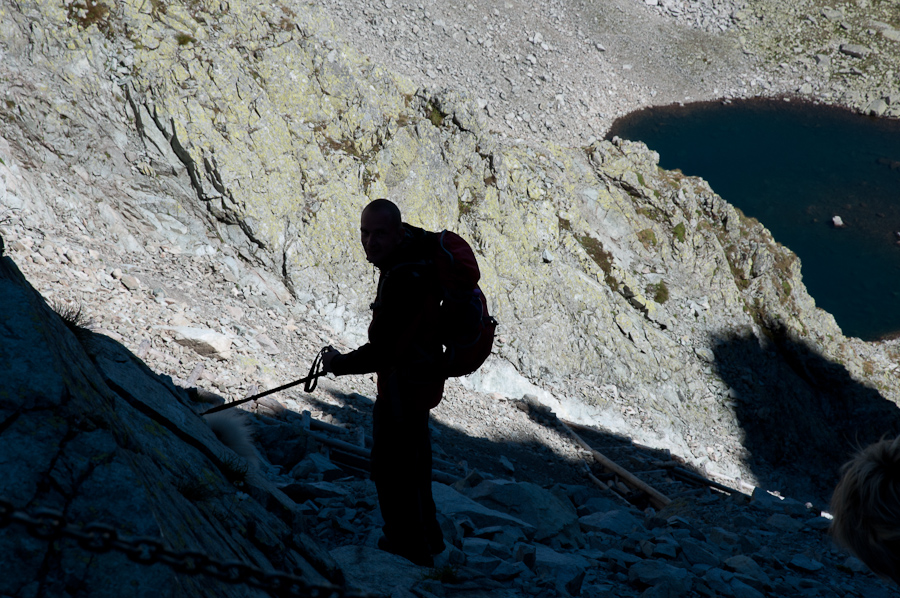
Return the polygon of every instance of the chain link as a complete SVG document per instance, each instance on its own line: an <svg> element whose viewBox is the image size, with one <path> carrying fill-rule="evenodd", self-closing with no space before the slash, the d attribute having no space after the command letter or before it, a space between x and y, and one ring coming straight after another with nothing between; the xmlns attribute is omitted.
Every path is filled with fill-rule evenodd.
<svg viewBox="0 0 900 598"><path fill-rule="evenodd" d="M267 571L240 561L220 561L198 551L175 551L167 549L159 539L147 537L132 537L120 535L117 529L109 525L95 522L80 527L69 524L62 513L56 510L41 508L28 512L17 509L8 501L0 499L0 529L16 524L23 525L29 534L39 539L51 541L64 537L74 539L80 547L91 552L102 553L114 550L124 554L134 562L145 565L160 563L170 566L175 572L190 575L207 575L229 584L244 584L265 590L275 596L291 596L309 598L367 598L368 594L346 589L330 584L313 584L298 576L280 571Z"/></svg>

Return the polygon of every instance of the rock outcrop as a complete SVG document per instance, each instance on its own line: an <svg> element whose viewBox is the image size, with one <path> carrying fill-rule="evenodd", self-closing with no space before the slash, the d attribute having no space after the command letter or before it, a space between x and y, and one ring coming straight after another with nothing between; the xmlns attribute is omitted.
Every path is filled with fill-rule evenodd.
<svg viewBox="0 0 900 598"><path fill-rule="evenodd" d="M123 596L131 586L141 593L156 590L167 596L268 596L262 572L295 576L310 587L339 588L343 581L340 569L305 533L303 515L296 504L264 478L253 471L247 461L222 445L198 414L187 392L166 377L154 373L119 343L81 327L71 312L63 320L26 281L10 258L1 257L0 270L0 363L4 379L0 400L3 451L0 463L4 516L0 539L4 554L17 556L3 561L0 593L15 596ZM238 561L252 568L241 570L235 585L199 572L214 570L227 577L226 563ZM248 583L248 572L255 572L259 584Z"/></svg>

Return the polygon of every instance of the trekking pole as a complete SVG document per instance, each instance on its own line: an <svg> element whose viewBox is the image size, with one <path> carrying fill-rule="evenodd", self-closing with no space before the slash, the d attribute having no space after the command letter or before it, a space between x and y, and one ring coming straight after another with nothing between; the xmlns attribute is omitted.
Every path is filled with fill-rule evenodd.
<svg viewBox="0 0 900 598"><path fill-rule="evenodd" d="M330 345L321 349L314 360L307 376L303 378L246 398L216 406L200 414L202 416L225 410L239 405L292 387L300 384L304 384L304 391L310 393L314 391L317 386L318 378L326 373L322 368L323 359L325 354L333 349Z"/></svg>

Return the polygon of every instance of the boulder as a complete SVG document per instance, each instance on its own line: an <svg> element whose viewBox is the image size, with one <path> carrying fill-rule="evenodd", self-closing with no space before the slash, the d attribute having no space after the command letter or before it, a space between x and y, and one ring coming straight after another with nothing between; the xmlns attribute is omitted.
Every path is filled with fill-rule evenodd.
<svg viewBox="0 0 900 598"><path fill-rule="evenodd" d="M321 479L327 482L333 481L342 477L346 477L346 473L339 467L335 465L324 455L320 453L311 453L306 456L290 470L291 477L298 479L302 479L314 474L321 476Z"/></svg>
<svg viewBox="0 0 900 598"><path fill-rule="evenodd" d="M471 535L476 537L489 539L495 542L511 548L517 543L527 539L524 533L520 528L512 526L492 526L487 528L480 528L472 531Z"/></svg>
<svg viewBox="0 0 900 598"><path fill-rule="evenodd" d="M721 527L714 527L705 530L708 541L720 547L727 547L739 544L742 537Z"/></svg>
<svg viewBox="0 0 900 598"><path fill-rule="evenodd" d="M733 596L735 598L764 598L765 594L759 591L736 577L729 583L730 590L727 595Z"/></svg>
<svg viewBox="0 0 900 598"><path fill-rule="evenodd" d="M641 557L628 553L618 549L612 549L607 551L603 555L603 559L609 562L614 570L627 570L633 565L643 560Z"/></svg>
<svg viewBox="0 0 900 598"><path fill-rule="evenodd" d="M849 56L856 58L864 58L872 51L865 46L858 44L840 44L840 52Z"/></svg>
<svg viewBox="0 0 900 598"><path fill-rule="evenodd" d="M887 102L883 99L879 98L879 99L874 100L867 105L864 111L867 114L873 116L883 116L887 110L888 106Z"/></svg>
<svg viewBox="0 0 900 598"><path fill-rule="evenodd" d="M809 573L817 571L825 567L822 563L812 558L802 554L799 554L792 557L788 564L795 569Z"/></svg>
<svg viewBox="0 0 900 598"><path fill-rule="evenodd" d="M502 559L492 556L468 556L466 560L466 567L483 575L490 575L503 563Z"/></svg>
<svg viewBox="0 0 900 598"><path fill-rule="evenodd" d="M488 556L498 558L504 560L509 560L513 557L511 548L495 542L481 538L465 538L462 542L462 550L470 555L477 556Z"/></svg>
<svg viewBox="0 0 900 598"><path fill-rule="evenodd" d="M622 504L621 502L617 502L609 498L603 497L591 497L582 504L577 507L578 516L583 516L598 513L604 513L621 508Z"/></svg>
<svg viewBox="0 0 900 598"><path fill-rule="evenodd" d="M596 513L582 517L578 520L583 529L587 531L596 531L615 534L621 536L627 536L635 530L643 528L643 523L628 511L616 510L603 513Z"/></svg>
<svg viewBox="0 0 900 598"><path fill-rule="evenodd" d="M707 565L715 567L721 563L721 559L716 550L713 546L688 538L683 538L679 543L682 553L687 561L692 565L697 564Z"/></svg>
<svg viewBox="0 0 900 598"><path fill-rule="evenodd" d="M714 567L706 571L702 578L708 587L717 593L726 596L731 595L731 583L735 577L735 573Z"/></svg>
<svg viewBox="0 0 900 598"><path fill-rule="evenodd" d="M631 566L628 571L629 581L645 586L667 586L670 596L682 596L689 592L693 584L693 577L690 572L685 569L677 567L655 560L644 560Z"/></svg>
<svg viewBox="0 0 900 598"><path fill-rule="evenodd" d="M536 544L534 572L543 579L552 581L558 590L565 590L568 594L577 595L579 591L590 563L587 559L573 554L558 552L544 545Z"/></svg>
<svg viewBox="0 0 900 598"><path fill-rule="evenodd" d="M488 507L501 510L533 525L535 529L534 540L541 542L550 541L565 546L584 546L584 538L578 524L577 512L571 502L562 500L553 493L529 482L514 482L506 480L486 480L468 492L469 497Z"/></svg>
<svg viewBox="0 0 900 598"><path fill-rule="evenodd" d="M519 527L529 540L534 537L536 529L533 525L506 513L489 508L463 495L449 486L433 481L432 486L434 500L438 511L444 515L453 519L469 519L476 527L505 526Z"/></svg>
<svg viewBox="0 0 900 598"><path fill-rule="evenodd" d="M226 336L213 330L186 326L176 326L169 329L177 343L187 347L194 351L199 355L211 357L218 359L228 359L230 356L231 340Z"/></svg>
<svg viewBox="0 0 900 598"><path fill-rule="evenodd" d="M382 550L365 546L345 546L331 550L330 555L345 573L348 585L368 593L380 596L389 596L395 588L403 589L408 588L423 578L423 568L412 563L404 558Z"/></svg>
<svg viewBox="0 0 900 598"><path fill-rule="evenodd" d="M518 577L526 576L530 573L530 569L522 562L513 562L503 561L491 573L491 578L500 581L508 581Z"/></svg>
<svg viewBox="0 0 900 598"><path fill-rule="evenodd" d="M678 546L673 543L664 541L654 546L652 554L650 556L672 560L676 558L678 553Z"/></svg>
<svg viewBox="0 0 900 598"><path fill-rule="evenodd" d="M513 557L516 562L521 562L530 568L534 568L536 560L536 549L534 545L522 542L519 542L513 548Z"/></svg>
<svg viewBox="0 0 900 598"><path fill-rule="evenodd" d="M750 578L767 587L771 585L771 580L762 567L751 557L744 555L736 555L725 560L725 566L730 570L745 577Z"/></svg>
<svg viewBox="0 0 900 598"><path fill-rule="evenodd" d="M804 522L803 528L812 530L821 531L827 530L832 525L832 519L826 517L819 516L813 517Z"/></svg>
<svg viewBox="0 0 900 598"><path fill-rule="evenodd" d="M768 518L765 523L769 529L787 532L798 532L804 525L804 523L784 514L779 513L775 513Z"/></svg>

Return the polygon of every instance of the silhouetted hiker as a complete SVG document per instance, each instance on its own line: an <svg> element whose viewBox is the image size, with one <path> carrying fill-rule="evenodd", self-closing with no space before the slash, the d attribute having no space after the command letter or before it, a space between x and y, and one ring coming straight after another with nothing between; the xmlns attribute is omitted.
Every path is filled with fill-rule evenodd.
<svg viewBox="0 0 900 598"><path fill-rule="evenodd" d="M361 214L360 237L368 261L380 270L372 320L368 330L369 343L344 355L335 350L324 355L323 368L337 375L377 372L377 397L373 412L372 478L375 483L384 524L380 548L402 556L419 565L433 566L433 556L444 549L443 536L437 520L431 488L432 460L429 427L429 410L441 400L445 380L441 363L443 347L440 339L439 312L441 293L436 273L426 265L425 231L402 222L399 207L385 199L376 199L366 206Z"/></svg>
<svg viewBox="0 0 900 598"><path fill-rule="evenodd" d="M889 578L900 585L900 437L892 440L883 440L866 447L842 467L842 476L833 494L831 507L834 518L831 528L831 532L836 541L847 548L879 576Z"/></svg>

